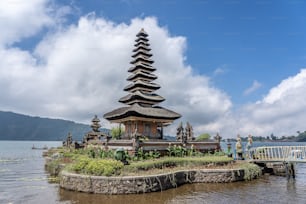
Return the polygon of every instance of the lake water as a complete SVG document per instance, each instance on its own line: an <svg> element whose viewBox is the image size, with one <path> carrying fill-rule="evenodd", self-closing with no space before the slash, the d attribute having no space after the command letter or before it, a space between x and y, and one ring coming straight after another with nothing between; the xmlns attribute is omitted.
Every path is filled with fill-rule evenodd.
<svg viewBox="0 0 306 204"><path fill-rule="evenodd" d="M266 175L259 179L248 182L240 182L224 184L190 184L184 185L175 189L170 189L162 192L134 195L116 195L110 196L90 194L67 191L59 188L58 184L51 183L48 179L48 175L44 168L44 159L42 156L42 150L32 150L31 146L42 147L45 145L52 147L60 146L61 142L12 141L11 141L0 141L0 204L14 204L21 203L38 204L69 203L81 204L85 203L136 204L165 203L169 204L180 203L184 204L221 203L227 204L230 203L257 203L283 203L306 204L306 164L298 164L296 179L287 180L285 177L271 176ZM280 143L283 145L306 145L306 143ZM266 145L280 145L276 143L264 143ZM262 143L255 143L254 146L260 146Z"/></svg>

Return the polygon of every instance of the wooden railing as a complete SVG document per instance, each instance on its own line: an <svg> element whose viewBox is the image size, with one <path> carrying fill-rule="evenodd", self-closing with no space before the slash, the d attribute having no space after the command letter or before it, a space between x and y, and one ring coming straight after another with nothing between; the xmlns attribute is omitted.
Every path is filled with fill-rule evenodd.
<svg viewBox="0 0 306 204"><path fill-rule="evenodd" d="M250 150L246 152L246 159L248 160L261 161L283 161L302 162L306 162L306 146L263 146L261 147L251 148Z"/></svg>

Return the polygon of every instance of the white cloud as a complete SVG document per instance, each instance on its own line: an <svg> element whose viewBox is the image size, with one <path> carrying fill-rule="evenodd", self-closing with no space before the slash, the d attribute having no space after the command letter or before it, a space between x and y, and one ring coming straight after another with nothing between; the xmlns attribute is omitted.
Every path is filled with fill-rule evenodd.
<svg viewBox="0 0 306 204"><path fill-rule="evenodd" d="M207 128L218 125L224 134L225 137L235 137L235 135L239 133L245 136L249 134L265 136L272 134L279 136L288 135L296 135L296 131L305 131L306 129L305 125L306 115L306 95L304 94L306 91L306 69L302 69L298 74L292 77L289 77L281 82L278 86L272 88L267 95L262 100L252 104L248 104L234 111L212 124L205 126Z"/></svg>
<svg viewBox="0 0 306 204"><path fill-rule="evenodd" d="M8 0L4 1L0 1L0 26L1 30L0 41L0 45L9 45L13 43L21 40L22 38L32 36L40 30L45 26L52 24L53 22L52 18L48 14L48 9L46 6L49 2L46 0L33 0L29 1L19 0Z"/></svg>
<svg viewBox="0 0 306 204"><path fill-rule="evenodd" d="M227 66L225 65L223 65L219 67L214 70L213 75L216 76L221 75L225 73L226 73L227 70L226 69Z"/></svg>
<svg viewBox="0 0 306 204"><path fill-rule="evenodd" d="M261 86L262 88L262 84L255 80L254 80L251 86L251 87L248 88L244 91L244 95L248 95L254 92L260 88Z"/></svg>
<svg viewBox="0 0 306 204"><path fill-rule="evenodd" d="M264 96L263 102L270 104L272 104L284 98L289 98L290 96L295 97L301 98L304 95L299 92L305 89L306 79L306 70L302 69L298 75L291 77L289 77L281 82L279 85L270 90L269 94L265 97ZM301 94L300 96L298 95Z"/></svg>
<svg viewBox="0 0 306 204"><path fill-rule="evenodd" d="M26 38L34 36L45 28L55 28L60 27L60 24L66 22L66 15L71 14L78 11L75 7L58 5L52 0L5 0L0 2L0 26L1 30L0 41L0 46L9 46Z"/></svg>
<svg viewBox="0 0 306 204"><path fill-rule="evenodd" d="M104 113L123 105L116 101L125 94L122 89L127 85L128 69L130 65L132 51L137 32L143 27L148 32L158 77L157 83L163 87L157 92L167 100L160 105L178 112L184 116L182 120L189 121L196 126L217 119L231 107L231 102L226 94L211 86L208 77L193 74L191 67L184 63L185 55L186 41L184 37L172 37L167 29L159 26L155 18L149 17L142 19L136 18L132 20L130 24L119 24L97 17L93 14L81 17L77 25L70 25L59 30L55 33L50 33L43 37L42 41L37 45L33 53L16 48L2 49L0 53L3 60L0 63L1 95L0 109L9 110L27 114L69 119L88 123L93 115L97 114L101 117ZM171 132L176 126L168 130Z"/></svg>

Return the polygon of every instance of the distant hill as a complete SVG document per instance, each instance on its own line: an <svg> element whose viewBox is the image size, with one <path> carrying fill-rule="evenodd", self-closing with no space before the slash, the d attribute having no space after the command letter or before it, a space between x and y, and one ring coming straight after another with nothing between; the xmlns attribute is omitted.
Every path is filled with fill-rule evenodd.
<svg viewBox="0 0 306 204"><path fill-rule="evenodd" d="M164 134L163 139L170 141L176 141L176 137L175 136L165 135Z"/></svg>
<svg viewBox="0 0 306 204"><path fill-rule="evenodd" d="M73 139L78 141L82 140L84 134L92 129L88 125L76 123L72 121L57 119L51 119L47 118L35 117L19 114L11 112L6 112L0 111L0 140L32 140L53 141L64 140L69 132L71 132Z"/></svg>

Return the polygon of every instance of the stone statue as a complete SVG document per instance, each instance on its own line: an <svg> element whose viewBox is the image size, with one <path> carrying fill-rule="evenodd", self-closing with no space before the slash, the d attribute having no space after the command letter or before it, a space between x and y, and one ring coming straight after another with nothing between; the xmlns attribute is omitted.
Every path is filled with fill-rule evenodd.
<svg viewBox="0 0 306 204"><path fill-rule="evenodd" d="M230 142L228 138L227 143L227 149L226 154L229 156L227 157L232 157L231 143Z"/></svg>
<svg viewBox="0 0 306 204"><path fill-rule="evenodd" d="M70 147L71 147L72 143L73 143L72 134L69 132L67 136L66 141L63 142L63 146Z"/></svg>
<svg viewBox="0 0 306 204"><path fill-rule="evenodd" d="M219 134L218 132L217 134L214 138L219 144L222 138Z"/></svg>
<svg viewBox="0 0 306 204"><path fill-rule="evenodd" d="M252 138L251 134L249 134L248 137L248 141L246 147L247 151L249 151L252 146L253 141Z"/></svg>
<svg viewBox="0 0 306 204"><path fill-rule="evenodd" d="M246 148L246 157L253 158L253 152L251 151L250 150L252 146L253 141L252 138L251 134L250 133L248 136Z"/></svg>
<svg viewBox="0 0 306 204"><path fill-rule="evenodd" d="M137 138L138 134L138 129L136 127L135 130L133 134L132 133L132 138L139 139Z"/></svg>
<svg viewBox="0 0 306 204"><path fill-rule="evenodd" d="M184 130L182 122L181 121L177 129L177 131L176 140L179 141L183 141L184 134Z"/></svg>
<svg viewBox="0 0 306 204"><path fill-rule="evenodd" d="M242 157L243 152L241 140L239 133L237 136L236 149L237 154L238 158L236 159L243 159L243 155Z"/></svg>
<svg viewBox="0 0 306 204"><path fill-rule="evenodd" d="M185 130L186 140L187 141L192 141L194 139L193 134L193 129L191 125L190 126L189 122L187 122Z"/></svg>
<svg viewBox="0 0 306 204"><path fill-rule="evenodd" d="M134 153L134 155L136 155L139 149L140 145L139 143L141 142L139 140L141 135L138 134L138 131L136 127L134 133L132 133L132 146Z"/></svg>

